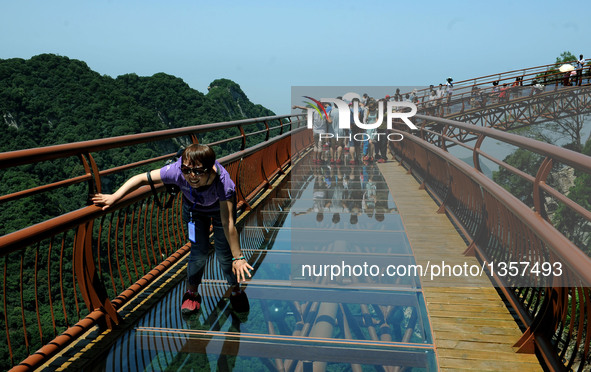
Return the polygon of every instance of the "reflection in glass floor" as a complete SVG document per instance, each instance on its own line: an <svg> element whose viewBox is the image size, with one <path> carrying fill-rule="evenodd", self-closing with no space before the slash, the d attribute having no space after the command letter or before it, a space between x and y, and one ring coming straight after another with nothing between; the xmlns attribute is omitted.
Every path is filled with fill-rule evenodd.
<svg viewBox="0 0 591 372"><path fill-rule="evenodd" d="M255 270L245 288L250 304L250 313L234 313L228 299L228 289L215 259L209 261L204 283L199 290L203 297L202 311L184 318L180 312L180 301L185 288L185 283L178 284L128 332L91 369L101 370L288 371L437 371L434 345L419 280L415 275L384 275L386 267L412 266L414 259L399 216L387 187L375 165L334 167L313 165L304 158L262 204L240 224L242 248Z"/></svg>

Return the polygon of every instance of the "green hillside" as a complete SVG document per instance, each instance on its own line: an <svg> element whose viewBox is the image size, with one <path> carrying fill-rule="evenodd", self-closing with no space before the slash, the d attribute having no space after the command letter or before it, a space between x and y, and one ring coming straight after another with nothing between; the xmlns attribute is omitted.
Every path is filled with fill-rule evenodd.
<svg viewBox="0 0 591 372"><path fill-rule="evenodd" d="M207 95L189 87L182 79L163 73L158 73L150 77L141 77L132 73L113 78L91 70L84 62L51 54L44 54L28 59L0 59L0 152L31 148L211 123L274 115L272 111L251 102L238 84L226 79L212 81ZM47 193L4 204L0 210L0 236L87 205L87 186L79 183L59 193ZM45 162L0 171L0 195L81 175L84 171L77 157L57 161ZM99 169L103 170L159 155L176 152L180 147L189 143L188 137L184 142L171 140L94 154ZM103 179L103 192L113 192L128 176L143 170L139 169L126 174L113 175ZM200 135L200 142L207 143L239 135L237 129ZM216 148L217 155L221 156L239 150L239 140Z"/></svg>
<svg viewBox="0 0 591 372"><path fill-rule="evenodd" d="M43 54L27 60L19 59L0 60L0 128L3 134L0 138L0 151L5 151L64 143L216 122L272 115L271 111L262 106L251 103L238 84L226 79L215 80L210 85L211 89L207 95L191 88L181 79L164 73L158 73L150 77L141 77L132 73L120 76L114 79L91 70L84 62L50 54Z"/></svg>

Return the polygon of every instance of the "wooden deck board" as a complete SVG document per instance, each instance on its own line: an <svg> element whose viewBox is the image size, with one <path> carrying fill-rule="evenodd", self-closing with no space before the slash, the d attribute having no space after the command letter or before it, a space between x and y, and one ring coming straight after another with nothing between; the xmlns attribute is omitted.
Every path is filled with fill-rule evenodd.
<svg viewBox="0 0 591 372"><path fill-rule="evenodd" d="M423 291L435 343L439 368L443 371L453 370L528 371L541 371L542 369L535 355L515 353L513 346L522 334L518 326L488 278L484 277L469 278L460 281L456 278L439 278L433 281L428 278L422 278ZM429 262L438 264L443 261L450 265L480 265L475 258L462 255L467 246L445 214L436 214L438 206L424 190L419 190L417 181L395 162L377 165L387 183L401 217L417 263L425 265Z"/></svg>

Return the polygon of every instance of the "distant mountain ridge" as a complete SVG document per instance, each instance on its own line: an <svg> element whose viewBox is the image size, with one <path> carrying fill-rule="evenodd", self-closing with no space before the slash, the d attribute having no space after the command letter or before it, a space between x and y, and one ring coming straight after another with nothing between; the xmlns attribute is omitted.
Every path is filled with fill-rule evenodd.
<svg viewBox="0 0 591 372"><path fill-rule="evenodd" d="M91 70L84 62L51 54L41 54L28 60L20 59L0 60L0 152L42 147L53 145L211 123L274 115L272 111L251 102L238 84L230 80L220 79L213 81L207 94L192 89L180 78L162 72L149 77L141 77L132 73L113 78ZM4 203L0 209L0 236L31 225L87 205L87 184L72 185L65 191L46 193ZM82 166L76 156L0 170L0 195L67 179L83 173ZM175 152L190 142L188 137L142 144L120 150L104 151L93 155L99 169L104 170ZM102 177L103 192L112 192L131 175L164 165L152 164L122 173ZM198 134L200 143L211 143L240 136L239 129L231 129ZM236 140L215 146L216 155L221 156L240 150L242 142ZM265 134L259 133L247 138L247 145L265 138ZM250 130L259 131L265 128L265 124L259 124Z"/></svg>
<svg viewBox="0 0 591 372"><path fill-rule="evenodd" d="M27 60L17 58L0 60L0 128L3 133L0 140L0 152L130 134L209 123L273 115L272 111L249 101L239 85L229 79L219 79L212 82L208 93L204 94L190 87L180 78L164 73L158 73L146 78L130 73L113 78L93 71L82 61L52 54L42 54Z"/></svg>

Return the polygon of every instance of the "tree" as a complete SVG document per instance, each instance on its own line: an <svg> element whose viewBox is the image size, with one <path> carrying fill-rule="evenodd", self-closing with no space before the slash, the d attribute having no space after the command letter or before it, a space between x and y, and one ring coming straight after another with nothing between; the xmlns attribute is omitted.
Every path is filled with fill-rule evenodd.
<svg viewBox="0 0 591 372"><path fill-rule="evenodd" d="M569 51L564 51L557 57L556 58L556 62L554 63L558 66L564 63L572 62L577 60L577 57L574 55Z"/></svg>
<svg viewBox="0 0 591 372"><path fill-rule="evenodd" d="M562 143L566 143L563 147L577 152L581 152L583 147L586 124L590 118L589 116L575 115L570 117L557 120L556 122L549 122L539 125L528 126L512 130L513 133L551 144Z"/></svg>
<svg viewBox="0 0 591 372"><path fill-rule="evenodd" d="M498 184L502 186L529 207L533 207L533 190L532 183L504 168L500 168L499 171L493 172L493 180ZM508 164L530 175L535 176L543 160L542 156L525 149L520 148L502 160Z"/></svg>
<svg viewBox="0 0 591 372"><path fill-rule="evenodd" d="M550 68L545 72L536 75L536 79L537 78L541 79L544 83L551 83L557 79L560 81L561 77L553 76L548 78L549 75L557 74L559 72L558 68L565 63L576 61L578 59L569 51L564 51L556 58L554 66Z"/></svg>
<svg viewBox="0 0 591 372"><path fill-rule="evenodd" d="M576 115L573 116L548 123L548 128L562 138L566 138L568 142L566 147L574 151L581 152L583 145L583 131L586 121L584 115Z"/></svg>

